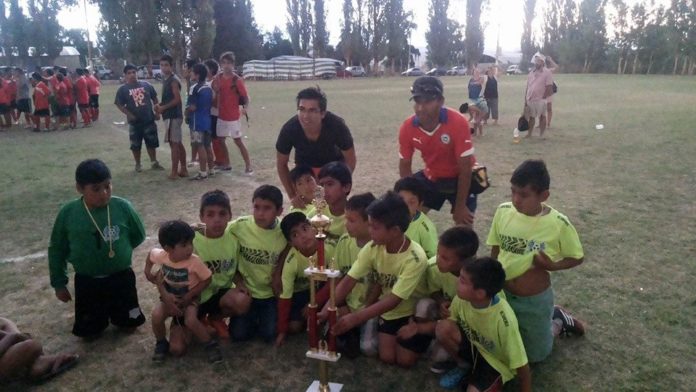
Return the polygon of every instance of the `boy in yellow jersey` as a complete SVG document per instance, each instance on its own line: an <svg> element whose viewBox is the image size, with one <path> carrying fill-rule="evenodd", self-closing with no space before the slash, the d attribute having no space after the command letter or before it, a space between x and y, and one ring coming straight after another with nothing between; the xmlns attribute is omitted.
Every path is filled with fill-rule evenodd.
<svg viewBox="0 0 696 392"><path fill-rule="evenodd" d="M286 246L286 241L280 229L279 218L283 210L283 197L281 192L277 187L270 185L263 185L255 190L252 198L253 208L253 215L240 217L231 223L229 229L237 240L239 244L240 253L238 269L252 298L251 306L247 313L233 317L230 322L230 333L233 340L240 341L248 340L257 335L268 343L273 342L275 338L277 317L277 302L271 287L271 273L280 254Z"/></svg>
<svg viewBox="0 0 696 392"><path fill-rule="evenodd" d="M251 296L238 270L239 243L230 230L231 212L230 200L227 194L219 189L204 193L201 198L199 217L204 226L201 230L197 231L193 243L195 252L212 272L212 280L210 284L201 294L201 302L198 315L215 328L219 337L224 338L229 338L228 326L224 323L224 318L231 317L247 313L251 304Z"/></svg>
<svg viewBox="0 0 696 392"><path fill-rule="evenodd" d="M540 160L527 160L515 169L511 179L512 201L501 204L496 211L486 243L492 247L491 256L500 260L506 273L505 294L518 319L520 330L529 361L533 363L544 360L551 352L554 337L562 333L580 335L584 334L584 325L560 307L555 307L550 272L576 267L583 262L584 254L577 232L566 216L544 203L549 197L550 176L544 162Z"/></svg>
<svg viewBox="0 0 696 392"><path fill-rule="evenodd" d="M301 212L308 217L312 216L316 213L315 208L312 202L315 196L315 192L317 188L317 184L312 167L305 165L298 165L289 171L290 178L294 186L297 197L301 200L304 205L303 208L292 207L290 212Z"/></svg>
<svg viewBox="0 0 696 392"><path fill-rule="evenodd" d="M320 170L318 176L319 185L324 188L324 197L328 207L322 212L331 219L331 224L326 233L327 237L325 241L327 248L334 248L340 236L346 232L345 227L345 207L348 195L352 188L352 175L348 166L344 162L335 161L324 165Z"/></svg>
<svg viewBox="0 0 696 392"><path fill-rule="evenodd" d="M402 198L393 192L389 192L369 205L367 209L371 242L367 243L359 253L357 259L346 276L341 280L336 290L336 302L339 306L344 304L347 297L359 280L370 274L381 287L380 299L358 311L341 316L332 330L333 334L340 335L364 323L368 320L379 316L378 337L379 357L383 362L409 368L416 362L420 354L426 351L430 343L430 336L423 340L418 336L408 340L397 342L396 334L399 328L406 324L413 313L415 302L414 292L421 282L427 267L427 259L421 246L409 239L404 234L410 222L408 208ZM325 307L320 318L325 318L327 311Z"/></svg>
<svg viewBox="0 0 696 392"><path fill-rule="evenodd" d="M507 301L498 294L502 288L505 280L505 273L500 263L493 258L484 257L465 260L458 279L457 296L451 303L449 319L438 322L436 329L437 340L457 362L458 366L443 377L440 385L446 388L455 388L461 384L466 392L487 391L502 391L502 385L517 375L521 391L531 391L531 373L518 328L515 315Z"/></svg>
<svg viewBox="0 0 696 392"><path fill-rule="evenodd" d="M305 276L304 270L310 266L309 258L316 255L319 242L316 236L317 232L310 224L305 215L300 212L292 212L284 217L281 223L281 230L291 247L283 261L285 265L282 273L282 291L279 296L278 303L278 316L276 346L282 346L288 333L296 334L305 330L305 324L306 306L309 302L309 279ZM329 252L325 254L327 264L333 255Z"/></svg>
<svg viewBox="0 0 696 392"><path fill-rule="evenodd" d="M426 194L426 189L424 184L419 180L414 177L411 176L402 178L395 183L394 188L394 192L398 193L404 200L409 208L411 218L411 222L406 234L409 238L423 247L427 257L431 258L435 256L437 251L438 237L436 227L427 215L422 210L424 198Z"/></svg>

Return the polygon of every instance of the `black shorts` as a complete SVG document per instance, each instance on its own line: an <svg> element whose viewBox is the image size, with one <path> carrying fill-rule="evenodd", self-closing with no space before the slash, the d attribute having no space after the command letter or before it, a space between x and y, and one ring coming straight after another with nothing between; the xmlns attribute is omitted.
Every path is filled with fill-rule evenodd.
<svg viewBox="0 0 696 392"><path fill-rule="evenodd" d="M302 291L293 293L290 314L290 321L304 321L305 319L302 315L302 311L309 302L310 294L309 290Z"/></svg>
<svg viewBox="0 0 696 392"><path fill-rule="evenodd" d="M63 117L68 117L70 114L71 110L70 105L63 105L59 106L58 116Z"/></svg>
<svg viewBox="0 0 696 392"><path fill-rule="evenodd" d="M99 108L99 95L97 94L93 95L90 95L89 98L89 107L94 108Z"/></svg>
<svg viewBox="0 0 696 392"><path fill-rule="evenodd" d="M43 117L49 117L50 115L49 109L36 109L34 112L34 116Z"/></svg>
<svg viewBox="0 0 696 392"><path fill-rule="evenodd" d="M8 104L0 104L0 114L4 114L2 115L9 113L10 108Z"/></svg>
<svg viewBox="0 0 696 392"><path fill-rule="evenodd" d="M397 338L397 343L404 348L419 354L426 352L432 340L432 336L421 334L417 334L409 339L404 340ZM378 332L392 335L396 335L399 329L409 323L410 316L405 317L392 320L386 320L380 317L378 323Z"/></svg>
<svg viewBox="0 0 696 392"><path fill-rule="evenodd" d="M30 113L32 112L32 108L31 101L30 99L19 99L17 102L17 109L19 112Z"/></svg>
<svg viewBox="0 0 696 392"><path fill-rule="evenodd" d="M217 137L217 132L216 134L217 128L217 123L218 117L213 115L211 115L211 136L214 137L212 138Z"/></svg>
<svg viewBox="0 0 696 392"><path fill-rule="evenodd" d="M479 391L496 390L502 390L502 377L498 371L490 365L480 353L476 347L471 344L464 330L460 327L461 342L459 346L458 355L462 360L472 365L468 379L466 384L475 386Z"/></svg>
<svg viewBox="0 0 696 392"><path fill-rule="evenodd" d="M16 109L17 107L17 101L15 100L11 100L9 104L9 108L12 109Z"/></svg>
<svg viewBox="0 0 696 392"><path fill-rule="evenodd" d="M231 289L225 288L219 290L204 303L201 303L198 308L198 317L200 318L207 315L221 315L220 301L223 296Z"/></svg>
<svg viewBox="0 0 696 392"><path fill-rule="evenodd" d="M132 328L142 325L146 320L139 306L135 281L135 273L129 268L123 271L101 278L95 278L75 273L74 283L75 287L75 321L72 333L79 337L87 337L99 334L108 326L109 322L117 327Z"/></svg>
<svg viewBox="0 0 696 392"><path fill-rule="evenodd" d="M422 181L426 188L426 194L423 203L425 207L439 211L443 205L445 201L449 201L453 211L456 203L458 179L455 178L432 181L426 177L423 171L419 171L412 176ZM467 199L467 207L473 214L477 207L477 194L470 194Z"/></svg>
<svg viewBox="0 0 696 392"><path fill-rule="evenodd" d="M140 151L142 147L142 142L144 141L147 148L158 148L159 146L157 127L156 123L154 121L148 124L130 124L129 129L130 149L133 151Z"/></svg>

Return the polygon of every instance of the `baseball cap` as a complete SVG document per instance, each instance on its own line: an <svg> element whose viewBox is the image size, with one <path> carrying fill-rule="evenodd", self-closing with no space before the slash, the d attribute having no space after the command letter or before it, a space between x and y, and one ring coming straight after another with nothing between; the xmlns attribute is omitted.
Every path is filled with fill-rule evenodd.
<svg viewBox="0 0 696 392"><path fill-rule="evenodd" d="M442 82L438 78L431 76L421 76L415 80L411 88L412 95L410 100L421 97L427 100L433 100L443 97L444 89Z"/></svg>

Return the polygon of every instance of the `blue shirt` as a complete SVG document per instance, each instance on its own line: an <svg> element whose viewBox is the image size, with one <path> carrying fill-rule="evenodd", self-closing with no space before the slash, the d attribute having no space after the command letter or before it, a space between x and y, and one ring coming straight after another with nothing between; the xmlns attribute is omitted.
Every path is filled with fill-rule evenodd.
<svg viewBox="0 0 696 392"><path fill-rule="evenodd" d="M200 83L193 87L192 92L188 100L188 105L195 105L196 109L191 116L190 128L194 131L201 132L211 132L211 112L213 93L212 88L208 85L204 83Z"/></svg>

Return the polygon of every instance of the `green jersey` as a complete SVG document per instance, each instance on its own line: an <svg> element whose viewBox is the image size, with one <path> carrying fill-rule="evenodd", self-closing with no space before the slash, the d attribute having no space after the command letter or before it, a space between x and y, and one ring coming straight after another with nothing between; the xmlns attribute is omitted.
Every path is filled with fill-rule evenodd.
<svg viewBox="0 0 696 392"><path fill-rule="evenodd" d="M448 272L444 273L439 270L436 262L437 258L436 256L428 260L428 267L426 275L427 286L429 294L436 292L441 292L446 300L452 300L456 295L458 279L458 276Z"/></svg>
<svg viewBox="0 0 696 392"><path fill-rule="evenodd" d="M296 208L294 207L290 209L289 213L296 212L302 212L309 220L309 217L314 216L316 213L316 208L311 204L306 204L304 208L300 209L301 208Z"/></svg>
<svg viewBox="0 0 696 392"><path fill-rule="evenodd" d="M515 377L516 370L528 363L526 354L520 334L516 317L512 309L504 298L496 296L492 305L482 309L475 308L468 302L456 296L450 307L450 319L454 320L464 332L469 341L475 346L489 364L501 374L504 383Z"/></svg>
<svg viewBox="0 0 696 392"><path fill-rule="evenodd" d="M286 240L282 233L278 218L272 229L264 229L256 225L253 216L245 216L237 219L231 223L229 229L237 240L239 245L239 259L238 269L242 276L246 285L250 291L253 298L260 299L265 299L273 297L273 292L271 286L271 274L280 254L286 246Z"/></svg>
<svg viewBox="0 0 696 392"><path fill-rule="evenodd" d="M239 244L236 238L232 235L230 223L222 236L218 238L209 238L200 233L196 232L193 242L194 248L194 253L198 255L206 266L212 271L212 278L211 282L201 294L201 303L205 302L221 289L228 289L235 286L233 280L238 268Z"/></svg>
<svg viewBox="0 0 696 392"><path fill-rule="evenodd" d="M342 275L347 275L356 260L361 249L357 244L356 239L346 233L340 237L336 246L335 253L336 266L341 271ZM364 307L369 284L368 275L359 280L346 298L346 303L353 312Z"/></svg>
<svg viewBox="0 0 696 392"><path fill-rule="evenodd" d="M68 284L67 264L71 263L76 273L92 277L107 276L131 267L133 249L145 240L145 230L141 220L129 201L112 195L107 207L94 208L87 211L82 198L68 202L61 209L56 217L51 236L48 251L50 282L53 288L63 288ZM110 243L113 250L113 257L109 257ZM109 214L111 223L109 227Z"/></svg>
<svg viewBox="0 0 696 392"><path fill-rule="evenodd" d="M418 243L422 247L425 252L427 257L430 258L436 256L437 251L438 239L437 229L434 224L427 215L419 211L412 220L405 234L412 240Z"/></svg>
<svg viewBox="0 0 696 392"><path fill-rule="evenodd" d="M411 240L407 250L394 254L388 253L384 245L375 245L372 241L365 245L358 255L357 259L347 274L357 280L370 275L370 280L375 282L382 287L380 299L389 294L394 294L402 300L395 308L380 315L386 320L392 320L413 315L415 305L417 300L415 292L424 277L427 266L427 259L421 246Z"/></svg>

